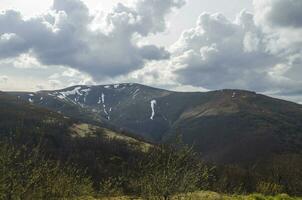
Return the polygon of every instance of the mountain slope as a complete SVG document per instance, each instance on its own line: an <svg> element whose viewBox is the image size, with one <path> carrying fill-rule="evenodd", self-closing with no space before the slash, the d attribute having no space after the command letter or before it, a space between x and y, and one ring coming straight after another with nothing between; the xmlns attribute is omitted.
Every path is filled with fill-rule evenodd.
<svg viewBox="0 0 302 200"><path fill-rule="evenodd" d="M227 163L241 162L247 162L264 159L274 154L291 153L302 153L302 106L292 103L244 91L239 91L225 90L210 93L211 100L201 105L195 106L185 111L180 117L169 132L170 136L178 129L183 135L185 142L195 144L196 148L206 156L209 160Z"/></svg>
<svg viewBox="0 0 302 200"><path fill-rule="evenodd" d="M37 147L44 156L53 160L74 165L79 169L85 170L92 178L96 188L99 187L100 180L105 180L110 177L114 176L118 177L122 175L124 168L136 169L137 165L134 160L144 155L152 145L144 141L126 134L122 133L103 127L85 123L79 121L65 116L59 113L33 105L33 104L23 100L20 97L5 93L0 92L0 143L12 146L18 151L22 149L23 151L34 149ZM30 97L34 98L31 94Z"/></svg>
<svg viewBox="0 0 302 200"><path fill-rule="evenodd" d="M69 136L76 137L81 137L96 136L97 132L99 131L103 133L103 135L109 138L118 138L122 140L129 141L135 141L139 142L139 140L103 127L82 123L75 119L73 119L57 112L51 110L36 106L21 99L20 96L17 96L2 92L0 92L0 129L1 137L12 132L19 131L25 132L28 130L38 130L45 133L53 133L57 131L63 135L65 134ZM32 99L33 95L29 94ZM85 135L81 134L85 131Z"/></svg>
<svg viewBox="0 0 302 200"><path fill-rule="evenodd" d="M48 108L79 120L116 128L129 131L137 135L160 142L169 140L177 134L181 134L185 142L191 144L209 160L226 163L247 162L268 157L274 154L289 153L301 153L302 147L302 106L297 104L272 98L252 92L239 90L224 90L202 93L198 92L186 93L168 91L137 84L119 84L117 85L85 86L77 86L55 91L43 91L35 93L13 93L23 99L37 105Z"/></svg>
<svg viewBox="0 0 302 200"><path fill-rule="evenodd" d="M53 91L42 91L35 93L11 93L28 102L38 106L47 108L63 114L69 117L83 121L109 127L117 127L123 130L129 131L148 138L153 139L155 133L161 133L169 128L166 123L159 123L164 117L159 115L154 116L154 120L150 119L152 115L151 100L158 99L173 93L171 92L136 84L119 84L117 85L93 86L75 86L61 90ZM156 130L154 124L158 124Z"/></svg>

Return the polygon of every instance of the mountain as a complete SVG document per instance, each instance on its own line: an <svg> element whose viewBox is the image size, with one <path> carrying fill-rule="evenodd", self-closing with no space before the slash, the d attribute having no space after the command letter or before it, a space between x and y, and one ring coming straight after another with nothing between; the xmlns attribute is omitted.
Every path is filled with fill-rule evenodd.
<svg viewBox="0 0 302 200"><path fill-rule="evenodd" d="M11 93L19 98L37 106L43 107L63 114L69 117L94 124L112 127L117 127L122 130L124 130L152 139L160 140L161 133L169 129L166 122L161 122L165 116L158 113L154 113L154 117L151 119L152 113L151 102L156 99L159 99L172 93L173 92L153 88L136 84L118 84L116 85L92 86L75 86L60 90L52 91L42 91L35 93ZM157 109L155 104L154 106L154 111ZM154 134L158 133L158 139Z"/></svg>
<svg viewBox="0 0 302 200"><path fill-rule="evenodd" d="M137 166L136 160L144 155L153 145L126 133L82 122L59 113L34 105L31 99L25 101L20 97L11 94L0 92L0 145L8 145L14 149L31 153L31 150L38 148L43 157L73 166L88 173L86 174L91 177L96 188L99 187L100 181L113 176L121 176L124 172L124 168L136 170ZM37 99L36 95L27 95L33 99Z"/></svg>
<svg viewBox="0 0 302 200"><path fill-rule="evenodd" d="M276 99L253 92L240 90L224 90L208 92L176 92L159 89L137 84L125 83L125 84L90 86L75 86L60 90L50 91L41 91L34 93L10 93L34 105L50 109L83 122L114 128L118 130L124 130L151 140L158 142L168 141L174 138L177 134L181 134L184 142L191 144L209 160L222 163L244 163L267 158L274 154L291 153L302 153L302 106L294 103Z"/></svg>
<svg viewBox="0 0 302 200"><path fill-rule="evenodd" d="M81 123L79 120L73 119L57 112L47 109L40 107L38 107L33 104L23 100L20 97L2 92L0 92L0 131L1 137L9 136L9 134L19 132L30 132L34 131L43 132L44 135L51 134L55 135L56 134L63 136L74 137L96 137L97 135L101 135L109 139L118 139L124 141L131 141L133 145L135 143L142 146L150 146L137 138L132 137L124 133L120 133L114 130L108 129L103 127L85 123Z"/></svg>

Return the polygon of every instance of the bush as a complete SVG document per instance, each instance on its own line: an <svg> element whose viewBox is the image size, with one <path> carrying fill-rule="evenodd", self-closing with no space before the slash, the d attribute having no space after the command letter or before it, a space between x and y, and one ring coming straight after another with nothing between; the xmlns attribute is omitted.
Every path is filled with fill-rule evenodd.
<svg viewBox="0 0 302 200"><path fill-rule="evenodd" d="M202 177L208 177L208 171L204 164L200 160L196 159L199 157L193 151L193 149L187 146L181 145L161 145L151 150L145 160L140 163L141 169L141 173L139 176L138 185L140 189L142 196L147 199L169 199L173 195L194 191L198 188L202 181Z"/></svg>
<svg viewBox="0 0 302 200"><path fill-rule="evenodd" d="M121 195L123 192L123 186L124 180L123 182L123 177L119 177L113 178L115 177L110 177L105 180L103 180L100 184L100 193L105 196L114 196Z"/></svg>
<svg viewBox="0 0 302 200"><path fill-rule="evenodd" d="M81 172L73 167L66 165L64 165L58 162L47 160L42 156L38 148L30 150L24 146L18 148L1 142L0 147L0 199L5 199L9 200L16 199L55 199L70 198L83 195L88 195L93 193L91 178L88 178Z"/></svg>

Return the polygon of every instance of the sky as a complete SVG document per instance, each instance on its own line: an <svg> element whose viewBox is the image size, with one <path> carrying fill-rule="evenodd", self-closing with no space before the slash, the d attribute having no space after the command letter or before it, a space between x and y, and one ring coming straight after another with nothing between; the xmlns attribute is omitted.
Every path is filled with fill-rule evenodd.
<svg viewBox="0 0 302 200"><path fill-rule="evenodd" d="M134 82L177 91L204 91L228 88L250 90L297 102L302 104L302 0L109 0L26 0L0 0L0 90L9 91L34 91L48 89L57 89L79 84L105 84L125 82Z"/></svg>

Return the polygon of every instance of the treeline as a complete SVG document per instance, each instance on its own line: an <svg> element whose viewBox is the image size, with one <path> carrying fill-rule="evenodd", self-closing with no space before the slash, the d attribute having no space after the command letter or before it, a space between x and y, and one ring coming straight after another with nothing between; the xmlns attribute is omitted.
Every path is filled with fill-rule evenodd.
<svg viewBox="0 0 302 200"><path fill-rule="evenodd" d="M244 194L258 192L256 193L268 194L266 195L285 193L293 195L302 196L302 156L297 154L285 154L283 155L276 155L269 159L260 161L254 164L247 167L243 167L238 165L225 165L216 167L214 173L215 180L212 185L210 189L220 192L227 193L235 193Z"/></svg>

